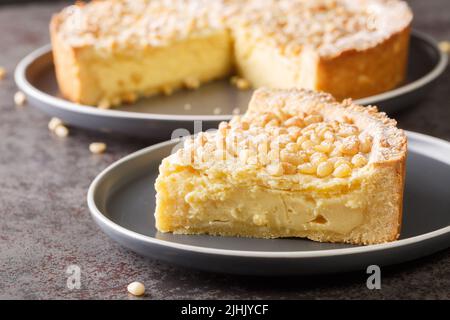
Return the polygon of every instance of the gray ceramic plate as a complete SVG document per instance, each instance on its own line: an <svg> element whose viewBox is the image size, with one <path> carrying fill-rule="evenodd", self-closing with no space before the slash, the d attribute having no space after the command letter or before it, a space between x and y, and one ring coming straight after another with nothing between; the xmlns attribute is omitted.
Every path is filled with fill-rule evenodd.
<svg viewBox="0 0 450 320"><path fill-rule="evenodd" d="M165 142L137 152L113 164L99 175L91 185L88 194L88 204L94 219L103 231L120 244L143 255L179 265L217 272L258 275L279 275L331 273L363 269L370 265L389 265L407 261L450 247L450 190L448 186L450 179L450 143L431 137L415 133L409 133L409 154L404 205L403 228L400 241L385 244L368 246L359 246L319 243L301 239L278 239L274 240L202 236L187 236L158 233L154 227L155 191L153 185L158 173L158 167L162 159L170 153L176 142Z"/></svg>
<svg viewBox="0 0 450 320"><path fill-rule="evenodd" d="M31 104L49 114L63 119L66 123L84 128L109 132L113 131L143 137L164 140L168 140L175 129L184 128L193 134L193 122L197 120L202 121L203 130L214 127L221 121L229 119L233 109L238 107L241 111L245 111L252 91L240 91L231 86L227 80L217 81L206 85L195 91L181 91L169 97L160 96L139 100L136 104L113 110L101 110L90 106L78 105L64 99L60 96L56 82L50 46L46 46L35 51L23 59L16 68L15 77L17 85L28 97ZM440 51L435 41L424 34L414 31L412 36L407 80L404 85L394 90L378 95L356 101L361 104L376 104L389 114L398 110L412 105L425 94L434 80L442 73L447 63L447 56ZM214 115L215 108L221 110L222 115ZM186 103L192 106L190 110L185 110Z"/></svg>

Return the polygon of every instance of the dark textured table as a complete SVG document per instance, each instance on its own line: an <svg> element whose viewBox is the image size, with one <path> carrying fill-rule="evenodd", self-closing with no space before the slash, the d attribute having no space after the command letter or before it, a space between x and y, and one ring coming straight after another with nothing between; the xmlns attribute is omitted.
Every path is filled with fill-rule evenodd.
<svg viewBox="0 0 450 320"><path fill-rule="evenodd" d="M318 277L278 278L258 278L205 273L176 267L143 258L117 245L98 229L89 215L85 199L88 185L100 171L117 159L152 143L118 136L108 136L71 128L69 138L59 139L47 130L48 116L30 107L14 107L13 96L16 91L12 73L17 62L30 51L48 42L47 26L51 14L62 7L62 3L43 3L30 5L0 7L0 65L7 69L8 75L0 84L0 298L23 299L92 299L128 299L126 285L136 279L146 284L147 290L146 298L153 299L191 298L206 299L266 298L275 299L324 298L391 298L395 299L414 298L450 299L450 249L423 259L382 270L382 290L367 290L365 272ZM436 136L450 141L450 71L447 70L429 97L410 110L395 115L402 128ZM450 2L446 0L411 1L415 14L415 28L426 32L441 40L450 40ZM67 289L67 267L74 264L81 268L81 289ZM107 153L100 156L91 155L87 146L94 141L105 141L108 145Z"/></svg>

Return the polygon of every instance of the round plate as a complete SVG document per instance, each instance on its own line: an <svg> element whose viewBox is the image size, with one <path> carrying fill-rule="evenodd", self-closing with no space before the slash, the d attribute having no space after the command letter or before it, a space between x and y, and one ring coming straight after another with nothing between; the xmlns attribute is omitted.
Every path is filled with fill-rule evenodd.
<svg viewBox="0 0 450 320"><path fill-rule="evenodd" d="M33 52L22 60L16 68L15 79L18 86L28 97L30 103L50 115L63 119L66 123L84 128L109 132L113 131L138 136L163 140L171 139L174 130L184 128L190 133L194 133L194 121L201 121L204 130L211 128L216 128L219 122L230 119L233 109L238 108L243 113L247 107L252 91L241 91L233 87L228 80L216 81L205 85L195 91L182 90L168 97L162 96L156 96L139 100L137 103L112 110L102 110L94 107L76 104L62 98L59 92L56 81L50 44ZM429 37L414 30L411 39L409 64L406 82L403 86L385 93L355 101L364 105L375 104L388 113L392 113L402 108L413 105L426 92L430 85L443 71L447 63L447 56L440 51L435 41ZM221 114L215 115L219 110Z"/></svg>
<svg viewBox="0 0 450 320"><path fill-rule="evenodd" d="M447 185L450 180L450 143L432 137L409 132L409 156L407 164L407 175L404 202L403 226L400 240L385 244L366 246L356 246L341 244L320 243L302 239L276 239L272 240L247 238L165 234L157 232L154 226L155 197L154 182L158 174L158 167L162 159L170 154L177 141L171 141L155 145L130 155L112 165L100 174L91 185L88 194L88 204L93 218L103 231L120 244L143 255L179 265L217 272L254 275L284 275L326 273L332 273L363 269L370 265L387 265L408 261L447 248L450 244L450 190Z"/></svg>

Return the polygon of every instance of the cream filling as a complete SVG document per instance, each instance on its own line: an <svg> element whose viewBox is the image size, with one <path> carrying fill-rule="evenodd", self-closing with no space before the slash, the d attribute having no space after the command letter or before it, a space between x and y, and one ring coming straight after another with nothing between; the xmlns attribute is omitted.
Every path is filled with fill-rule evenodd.
<svg viewBox="0 0 450 320"><path fill-rule="evenodd" d="M221 31L207 36L192 38L163 47L149 48L139 51L132 51L133 59L125 52L109 56L108 52L96 51L94 55L86 54L86 69L91 78L97 79L94 84L96 88L84 88L86 93L92 91L91 101L105 99L111 102L115 100L125 100L130 93L134 93L138 96L146 96L162 92L168 93L173 90L187 85L189 81L195 82L199 85L217 78L221 78L229 74L233 67L231 38L228 31Z"/></svg>
<svg viewBox="0 0 450 320"><path fill-rule="evenodd" d="M320 189L305 191L297 191L279 190L256 185L252 186L237 184L221 179L216 179L185 168L170 166L166 160L161 167L161 173L156 184L159 200L156 215L158 228L162 231L176 231L192 229L196 232L207 232L219 227L221 231L228 230L237 230L248 235L264 232L272 234L303 235L309 231L327 231L340 234L347 234L362 224L367 216L368 206L368 197L362 188L351 189L346 192L322 193Z"/></svg>
<svg viewBox="0 0 450 320"><path fill-rule="evenodd" d="M290 88L295 87L314 89L316 81L315 77L317 61L316 55L312 52L305 50L296 58L289 58L281 54L278 49L265 44L261 41L257 42L243 32L236 32L235 37L234 53L238 71L244 77L251 82L254 87Z"/></svg>
<svg viewBox="0 0 450 320"><path fill-rule="evenodd" d="M367 206L366 202L359 192L355 191L348 194L329 198L325 198L299 192L272 190L257 186L249 188L232 188L228 189L216 188L197 188L186 194L184 198L189 207L187 221L189 225L195 225L197 231L200 226L206 228L213 223L229 224L230 226L237 225L264 228L289 233L313 231L327 231L342 234L347 234L363 223Z"/></svg>

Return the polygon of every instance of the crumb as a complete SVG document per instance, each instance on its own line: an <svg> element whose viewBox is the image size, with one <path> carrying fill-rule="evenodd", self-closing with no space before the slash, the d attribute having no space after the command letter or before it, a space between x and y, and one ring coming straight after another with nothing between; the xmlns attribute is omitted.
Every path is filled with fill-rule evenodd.
<svg viewBox="0 0 450 320"><path fill-rule="evenodd" d="M184 110L188 111L192 109L192 105L188 103L184 105Z"/></svg>
<svg viewBox="0 0 450 320"><path fill-rule="evenodd" d="M221 113L221 108L215 108L213 111L214 115L220 115Z"/></svg>
<svg viewBox="0 0 450 320"><path fill-rule="evenodd" d="M240 113L240 108L235 108L232 110L232 114L235 115L239 115Z"/></svg>

